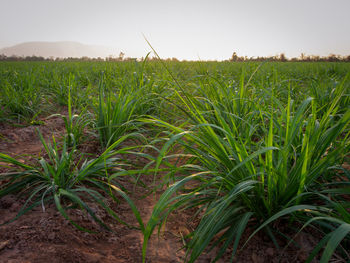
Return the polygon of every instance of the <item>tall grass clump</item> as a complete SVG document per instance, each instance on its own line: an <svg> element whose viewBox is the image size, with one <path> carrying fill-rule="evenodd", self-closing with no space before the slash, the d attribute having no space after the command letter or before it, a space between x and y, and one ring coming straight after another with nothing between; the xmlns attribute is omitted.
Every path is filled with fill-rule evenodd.
<svg viewBox="0 0 350 263"><path fill-rule="evenodd" d="M96 127L98 131L100 142L103 147L107 147L117 140L123 135L128 132L139 130L142 123L137 120L142 116L148 114L160 114L160 109L161 99L157 90L154 86L155 81L145 75L145 64L147 56L140 65L136 62L135 66L136 70L133 75L132 82L126 82L117 88L111 86L112 83L111 76L103 74L100 82L99 83L99 93L97 106L95 106L96 122Z"/></svg>
<svg viewBox="0 0 350 263"><path fill-rule="evenodd" d="M111 91L105 91L101 84L99 91L98 105L95 111L96 115L96 127L98 131L99 135L99 139L102 147L107 147L112 144L116 141L127 132L129 132L136 129L136 125L134 119L134 114L135 110L139 103L138 98L134 95L130 93L124 94L120 92L114 95Z"/></svg>
<svg viewBox="0 0 350 263"><path fill-rule="evenodd" d="M59 212L77 228L84 231L90 232L92 231L76 223L69 215L68 211L73 208L80 209L89 214L94 221L109 231L111 229L96 215L96 211L91 207L91 203L97 204L102 209L106 211L108 215L120 222L129 226L127 222L124 222L112 208L106 198L108 196L118 203L117 194L127 201L135 215L140 225L139 228L143 231L143 224L138 211L134 204L122 188L118 181L118 173L123 171L123 163L115 155L127 152L132 148L123 148L114 150L117 146L125 140L135 135L132 134L125 135L108 147L101 155L94 159L89 160L79 155L75 147L68 148L66 137L63 143L62 148L60 148L53 137L52 144L46 142L40 133L38 133L48 158L41 158L34 165L24 164L16 159L5 154L0 153L0 157L1 165L8 168L8 172L0 174L0 198L6 195L20 193L27 199L25 203L18 213L16 217L8 222L12 222L30 210L37 206L41 206L44 211L47 205L53 203Z"/></svg>
<svg viewBox="0 0 350 263"><path fill-rule="evenodd" d="M296 222L300 229L306 224L316 225L321 221L331 221L343 230L348 228L335 215L340 206L332 206L323 196L327 190L336 201L344 192L344 185L327 185L336 178L335 166L341 164L345 156L349 154L350 108L344 110L340 105L346 93L346 88L340 84L337 88L337 94L325 109L317 104L313 98L306 98L299 103L295 102L289 92L285 104L275 96L276 81L268 88L244 84L242 76L242 82L237 90L229 90L223 85L218 87L216 82L211 82L205 87L207 96L182 98L183 109L190 117L187 125L176 126L156 118L150 118L150 122L170 132L171 136L167 138L156 163L159 165L163 159L173 157L169 151L174 143L181 145L188 155L188 161L182 168L184 176L180 176L162 195L156 205L146 227L144 239L143 256L146 256L147 243L155 227L164 223L171 212L175 209L197 207L201 215L200 222L187 243L187 262L194 262L204 250L212 246L218 247L216 260L222 256L228 248L232 248L232 259L236 252L243 233L249 228L255 230L246 242L260 230L264 230L278 248L280 239L292 240L292 227L285 233L278 226L282 224L288 227L292 221ZM349 232L340 233L335 225L319 228L327 238L328 243L322 258L325 263L337 247L341 250L341 240L349 241ZM344 222L348 219L347 214L341 209ZM257 88L263 91L258 94L250 91ZM349 206L349 201L342 201L345 207Z"/></svg>

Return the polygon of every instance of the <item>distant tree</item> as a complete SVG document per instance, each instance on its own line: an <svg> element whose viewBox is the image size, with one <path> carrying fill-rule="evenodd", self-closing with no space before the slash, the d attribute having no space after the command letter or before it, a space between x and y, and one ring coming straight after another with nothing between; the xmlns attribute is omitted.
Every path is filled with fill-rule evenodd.
<svg viewBox="0 0 350 263"><path fill-rule="evenodd" d="M332 54L332 61L334 62L341 61L341 56L340 55L336 55Z"/></svg>
<svg viewBox="0 0 350 263"><path fill-rule="evenodd" d="M238 56L236 52L235 51L232 55L231 59L229 60L234 62L238 60Z"/></svg>
<svg viewBox="0 0 350 263"><path fill-rule="evenodd" d="M279 59L282 63L283 62L287 61L287 59L284 53L282 53L279 55Z"/></svg>
<svg viewBox="0 0 350 263"><path fill-rule="evenodd" d="M122 61L124 59L125 53L121 52L120 53L118 59L120 61Z"/></svg>
<svg viewBox="0 0 350 263"><path fill-rule="evenodd" d="M320 56L316 55L312 55L311 58L312 61L320 61Z"/></svg>

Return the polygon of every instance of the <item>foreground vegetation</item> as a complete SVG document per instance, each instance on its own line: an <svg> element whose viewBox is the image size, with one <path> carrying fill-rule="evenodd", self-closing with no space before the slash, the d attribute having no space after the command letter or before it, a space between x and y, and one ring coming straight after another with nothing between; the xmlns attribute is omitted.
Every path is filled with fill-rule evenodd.
<svg viewBox="0 0 350 263"><path fill-rule="evenodd" d="M0 121L29 125L40 124L39 117L56 114L57 105L68 106L68 116L63 115L67 135L56 144L55 138L50 145L41 138L48 158L42 158L35 164L23 164L5 154L0 154L0 162L9 164L8 172L1 174L0 198L10 193L27 193L27 202L18 215L22 215L36 205L53 202L64 217L69 218L66 211L71 206L85 210L99 223L103 225L86 203L86 199L97 203L119 222L119 217L105 201L106 195L117 201L116 192L130 204L144 235L143 255L146 259L147 243L156 227L164 224L169 214L176 209L197 208L198 226L186 239L187 260L192 263L207 249L218 247L216 260L229 251L233 257L258 231L264 231L279 248L282 239L289 245L297 233L307 228L321 238L307 262L318 256L322 262L328 262L334 253L349 261L348 248L350 244L350 172L342 166L349 162L350 140L350 64L343 63L171 62L146 60L142 62L0 62ZM128 176L135 183L156 173L162 176L159 186L166 185L167 189L159 199L148 222L144 225L134 204L119 184L118 178ZM95 159L84 159L84 153L79 152L79 145L85 140L87 132L98 141L102 153ZM119 158L119 154L133 154L148 159L146 167L132 167ZM122 143L132 137L139 145L128 147ZM151 149L158 154L147 154L145 149Z"/></svg>

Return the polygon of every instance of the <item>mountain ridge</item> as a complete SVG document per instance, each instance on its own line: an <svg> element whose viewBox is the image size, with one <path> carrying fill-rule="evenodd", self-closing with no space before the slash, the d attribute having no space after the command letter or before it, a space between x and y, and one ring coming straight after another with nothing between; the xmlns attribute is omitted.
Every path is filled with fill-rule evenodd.
<svg viewBox="0 0 350 263"><path fill-rule="evenodd" d="M9 47L1 48L0 53L7 56L39 56L47 58L52 57L57 58L78 57L78 58L86 56L87 57L106 57L112 55L117 57L118 53L114 48L102 46L94 45L89 45L78 42L70 41L58 41L54 42L42 41L31 41L17 44Z"/></svg>

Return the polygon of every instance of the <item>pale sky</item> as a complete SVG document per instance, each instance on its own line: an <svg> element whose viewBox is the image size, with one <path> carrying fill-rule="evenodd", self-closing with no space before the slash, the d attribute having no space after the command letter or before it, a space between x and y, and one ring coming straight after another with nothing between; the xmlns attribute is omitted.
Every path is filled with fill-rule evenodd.
<svg viewBox="0 0 350 263"><path fill-rule="evenodd" d="M130 57L144 57L150 49L143 37L143 33L163 58L174 57L181 59L229 59L234 51L243 56L265 56L274 55L284 52L288 57L299 56L302 52L308 54L327 55L331 53L346 55L350 55L350 0L210 0L142 0L6 0L0 0L0 48L28 41L75 41L88 44L116 47Z"/></svg>

